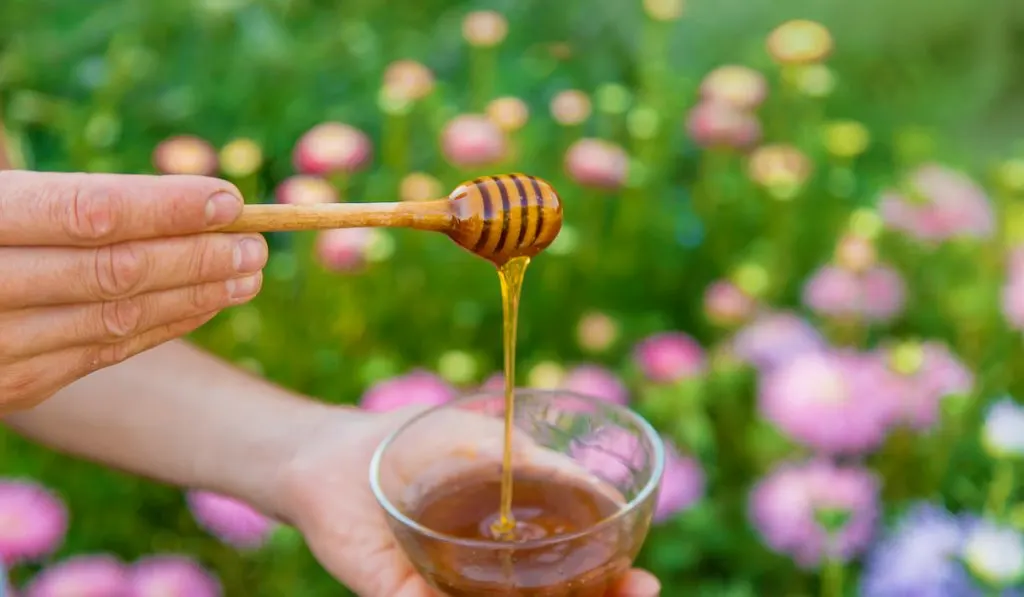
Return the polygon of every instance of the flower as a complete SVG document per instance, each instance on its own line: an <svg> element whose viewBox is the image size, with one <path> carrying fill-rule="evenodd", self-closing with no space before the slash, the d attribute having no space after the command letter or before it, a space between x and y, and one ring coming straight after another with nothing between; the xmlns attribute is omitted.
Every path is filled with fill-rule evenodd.
<svg viewBox="0 0 1024 597"><path fill-rule="evenodd" d="M592 364L584 364L575 367L567 372L561 381L561 388L573 392L588 396L602 399L615 404L626 405L629 400L629 392L622 380L613 372L601 366Z"/></svg>
<svg viewBox="0 0 1024 597"><path fill-rule="evenodd" d="M645 461L645 454L640 448L638 436L619 426L611 424L599 427L592 432L572 439L569 446L568 453L581 467L613 485L628 484L637 471L643 468Z"/></svg>
<svg viewBox="0 0 1024 597"><path fill-rule="evenodd" d="M993 207L984 189L965 175L938 164L926 164L913 171L909 177L906 192L887 191L879 198L879 208L883 219L888 227L922 241L940 242L956 238L987 239L994 233L996 224Z"/></svg>
<svg viewBox="0 0 1024 597"><path fill-rule="evenodd" d="M486 116L475 114L459 115L447 123L442 134L442 147L447 160L456 167L469 168L483 166L498 162L505 156L507 148L505 134Z"/></svg>
<svg viewBox="0 0 1024 597"><path fill-rule="evenodd" d="M1001 304L1003 315L1012 328L1019 331L1024 329L1024 246L1018 246L1010 251L1007 270L1007 278L1001 292Z"/></svg>
<svg viewBox="0 0 1024 597"><path fill-rule="evenodd" d="M792 313L783 311L763 314L737 333L732 340L733 350L737 357L763 371L787 362L802 354L820 351L825 347L825 341L819 332L803 319Z"/></svg>
<svg viewBox="0 0 1024 597"><path fill-rule="evenodd" d="M894 414L894 405L880 394L879 388L884 384L884 368L867 355L845 352L817 352L799 355L765 374L759 386L758 409L761 415L794 440L824 453L835 454L859 454L878 447L885 438Z"/></svg>
<svg viewBox="0 0 1024 597"><path fill-rule="evenodd" d="M188 492L186 497L189 508L199 525L211 534L225 543L239 548L248 549L258 548L264 544L276 525L273 521L244 502L225 496L206 491L193 490Z"/></svg>
<svg viewBox="0 0 1024 597"><path fill-rule="evenodd" d="M128 594L128 569L118 558L108 555L81 555L70 558L44 569L29 582L24 591L25 597L122 597Z"/></svg>
<svg viewBox="0 0 1024 597"><path fill-rule="evenodd" d="M465 384L475 379L477 374L477 364L476 360L472 354L468 352L459 350L452 350L444 352L439 358L437 365L438 372L442 378L454 384Z"/></svg>
<svg viewBox="0 0 1024 597"><path fill-rule="evenodd" d="M810 568L820 566L827 558L848 561L866 548L874 533L879 507L879 481L871 472L861 467L839 466L824 460L817 460L805 463L788 462L779 465L756 484L750 496L749 513L754 526L770 549L790 557L800 566Z"/></svg>
<svg viewBox="0 0 1024 597"><path fill-rule="evenodd" d="M633 352L633 359L645 377L650 381L657 383L671 383L702 375L706 365L704 352L700 345L688 335L677 332L665 332L649 336L636 345Z"/></svg>
<svg viewBox="0 0 1024 597"><path fill-rule="evenodd" d="M677 20L682 16L685 6L684 0L643 0L643 8L648 17L655 21L664 22L669 22Z"/></svg>
<svg viewBox="0 0 1024 597"><path fill-rule="evenodd" d="M732 282L725 280L718 280L709 285L704 294L704 311L709 321L719 326L733 326L744 322L752 316L757 306L757 301L748 295Z"/></svg>
<svg viewBox="0 0 1024 597"><path fill-rule="evenodd" d="M919 503L911 506L897 524L874 546L866 557L859 594L863 597L905 597L910 594L918 597L981 596L972 586L971 580L959 559L967 528L964 520L935 505Z"/></svg>
<svg viewBox="0 0 1024 597"><path fill-rule="evenodd" d="M665 446L665 467L653 518L654 522L663 522L679 512L689 509L703 497L705 489L705 478L703 469L696 459L681 455L671 440L664 438L663 442Z"/></svg>
<svg viewBox="0 0 1024 597"><path fill-rule="evenodd" d="M288 178L278 185L275 191L275 198L278 203L302 205L307 205L337 202L339 198L337 190L325 180L319 177L304 175L296 175Z"/></svg>
<svg viewBox="0 0 1024 597"><path fill-rule="evenodd" d="M753 151L749 158L748 165L748 174L751 180L767 189L780 198L789 198L798 193L813 171L813 166L809 158L801 151L795 147L783 144L770 144L759 147Z"/></svg>
<svg viewBox="0 0 1024 597"><path fill-rule="evenodd" d="M260 169L263 161L262 149L253 139L239 138L228 143L220 150L219 159L221 170L230 177L241 178L252 175Z"/></svg>
<svg viewBox="0 0 1024 597"><path fill-rule="evenodd" d="M8 478L0 480L0 560L8 565L14 565L48 556L57 550L63 542L68 526L68 512L62 500L43 486L32 481Z"/></svg>
<svg viewBox="0 0 1024 597"><path fill-rule="evenodd" d="M194 175L210 176L216 173L218 166L218 158L217 153L213 146L203 139L192 135L180 135L166 139L157 146L153 154L153 164L158 171L163 174Z"/></svg>
<svg viewBox="0 0 1024 597"><path fill-rule="evenodd" d="M343 273L356 271L364 267L367 261L369 249L375 239L377 231L371 228L345 228L320 231L317 236L316 251L319 262L326 268L331 271Z"/></svg>
<svg viewBox="0 0 1024 597"><path fill-rule="evenodd" d="M325 122L315 126L302 135L294 148L292 157L294 166L300 173L313 175L352 174L368 166L372 150L372 143L367 135L355 127L338 122Z"/></svg>
<svg viewBox="0 0 1024 597"><path fill-rule="evenodd" d="M943 342L932 341L922 343L906 342L880 350L877 356L885 364L890 374L887 378L884 392L896 409L894 422L904 424L918 430L930 429L938 422L942 400L952 396L961 396L972 392L974 384L974 376Z"/></svg>
<svg viewBox="0 0 1024 597"><path fill-rule="evenodd" d="M700 86L700 95L703 100L711 102L720 102L741 110L752 110L761 105L767 96L768 86L765 77L759 72L748 67L737 65L725 65L715 69L705 76Z"/></svg>
<svg viewBox="0 0 1024 597"><path fill-rule="evenodd" d="M365 392L360 400L361 408L371 411L379 412L392 410L415 404L433 406L445 403L455 398L457 393L455 388L436 375L423 370L414 370L412 372L377 383Z"/></svg>
<svg viewBox="0 0 1024 597"><path fill-rule="evenodd" d="M617 190L625 184L629 171L630 160L625 150L620 146L611 142L592 138L586 138L576 141L568 150L565 157L565 168L570 177L581 186L610 190Z"/></svg>
<svg viewBox="0 0 1024 597"><path fill-rule="evenodd" d="M998 525L991 521L981 519L969 529L962 548L962 557L965 564L970 571L988 585L995 587L1006 587L1017 584L1024 579L1024 535L1015 529Z"/></svg>
<svg viewBox="0 0 1024 597"><path fill-rule="evenodd" d="M877 263L877 251L872 240L861 235L850 233L846 233L838 242L835 250L834 261L842 269L858 273L864 273Z"/></svg>
<svg viewBox="0 0 1024 597"><path fill-rule="evenodd" d="M833 40L830 31L819 23L807 20L790 20L780 25L769 34L766 44L768 52L777 63L788 65L805 65L819 62L827 58L833 50Z"/></svg>
<svg viewBox="0 0 1024 597"><path fill-rule="evenodd" d="M388 65L384 72L383 79L383 86L386 94L396 100L409 102L419 100L429 95L434 90L434 76L430 69L421 63L413 60L397 60Z"/></svg>
<svg viewBox="0 0 1024 597"><path fill-rule="evenodd" d="M761 125L756 116L721 101L702 101L689 111L685 125L687 133L699 147L712 148L746 149L761 140L762 130Z"/></svg>
<svg viewBox="0 0 1024 597"><path fill-rule="evenodd" d="M436 178L428 174L420 172L414 172L405 176L400 183L400 198L404 201L423 201L435 199L443 196L444 190L440 181Z"/></svg>
<svg viewBox="0 0 1024 597"><path fill-rule="evenodd" d="M599 312L587 312L580 320L577 327L577 342L582 349L592 352L602 352L613 346L619 335L619 327L617 322L606 314Z"/></svg>
<svg viewBox="0 0 1024 597"><path fill-rule="evenodd" d="M194 561L184 556L172 555L158 555L141 559L129 569L129 590L125 597L222 597L222 588L219 580Z"/></svg>
<svg viewBox="0 0 1024 597"><path fill-rule="evenodd" d="M982 429L982 443L987 452L995 458L1018 458L1024 456L1024 407L1015 402L1012 398L1007 396L997 401L990 406L986 414Z"/></svg>
<svg viewBox="0 0 1024 597"><path fill-rule="evenodd" d="M503 373L499 372L495 372L490 375L480 386L478 390L483 392L494 391L504 391L505 387L505 378Z"/></svg>
<svg viewBox="0 0 1024 597"><path fill-rule="evenodd" d="M555 362L551 361L541 361L533 366L528 373L528 382L531 387L543 389L551 389L559 387L562 383L565 376L565 372L562 366Z"/></svg>
<svg viewBox="0 0 1024 597"><path fill-rule="evenodd" d="M529 118L529 108L523 100L515 97L501 97L490 102L485 110L489 119L503 131L509 133L517 131L525 125Z"/></svg>
<svg viewBox="0 0 1024 597"><path fill-rule="evenodd" d="M803 302L811 309L822 316L844 319L848 318L873 322L884 322L893 319L903 311L906 299L906 285L897 271L885 265L876 265L860 273L834 266L826 266L819 269L805 284L803 292Z"/></svg>
<svg viewBox="0 0 1024 597"><path fill-rule="evenodd" d="M503 42L507 34L508 28L507 19L500 13L489 10L472 11L464 18L462 26L463 38L473 47L494 47Z"/></svg>
<svg viewBox="0 0 1024 597"><path fill-rule="evenodd" d="M825 148L832 155L840 158L849 159L861 155L868 147L870 143L870 134L866 127L859 122L851 120L838 120L827 123L823 128L822 135Z"/></svg>
<svg viewBox="0 0 1024 597"><path fill-rule="evenodd" d="M558 123L564 126L573 126L581 124L589 118L592 110L591 102L587 94L579 90L572 89L562 91L555 95L550 104L550 110L553 117Z"/></svg>

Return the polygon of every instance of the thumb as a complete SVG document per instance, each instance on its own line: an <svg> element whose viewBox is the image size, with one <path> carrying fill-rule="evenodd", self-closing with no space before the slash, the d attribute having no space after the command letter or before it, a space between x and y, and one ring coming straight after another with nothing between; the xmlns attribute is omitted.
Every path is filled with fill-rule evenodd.
<svg viewBox="0 0 1024 597"><path fill-rule="evenodd" d="M660 595L661 585L657 578L652 574L646 571L637 569L633 569L627 573L614 589L611 594L615 597L657 597Z"/></svg>

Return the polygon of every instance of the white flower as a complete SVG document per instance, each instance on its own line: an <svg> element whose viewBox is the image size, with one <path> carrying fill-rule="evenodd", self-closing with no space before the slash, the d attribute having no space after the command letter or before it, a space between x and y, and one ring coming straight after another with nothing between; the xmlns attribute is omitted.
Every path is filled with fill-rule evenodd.
<svg viewBox="0 0 1024 597"><path fill-rule="evenodd" d="M1010 398L1006 397L992 405L986 415L982 431L982 443L988 453L994 457L1019 457L1024 456L1024 407L1020 406Z"/></svg>
<svg viewBox="0 0 1024 597"><path fill-rule="evenodd" d="M1007 586L1024 578L1024 535L1011 528L998 526L988 521L984 521L977 524L970 532L965 542L962 552L963 560L972 573L984 581L994 586Z"/></svg>

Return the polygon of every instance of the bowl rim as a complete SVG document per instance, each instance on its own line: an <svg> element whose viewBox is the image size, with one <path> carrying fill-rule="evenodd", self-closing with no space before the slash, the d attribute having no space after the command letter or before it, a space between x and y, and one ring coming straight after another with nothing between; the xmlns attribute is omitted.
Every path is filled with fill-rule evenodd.
<svg viewBox="0 0 1024 597"><path fill-rule="evenodd" d="M492 396L504 398L504 390L492 390L471 392L439 405L434 406L412 417L386 436L376 448L370 461L369 472L371 490L378 503L387 514L406 528L428 538L448 544L477 549L529 549L568 542L595 534L634 512L659 489L666 464L666 451L662 437L652 424L629 407L610 402L604 399L575 392L552 389L516 388L515 395L562 396L580 400L598 407L615 411L639 428L652 446L653 465L649 479L636 495L616 511L584 529L571 533L522 542L504 542L493 540L469 539L461 538L437 531L419 523L399 510L386 495L380 484L380 469L385 452L395 439L409 427L440 410L450 409L454 406L481 400Z"/></svg>

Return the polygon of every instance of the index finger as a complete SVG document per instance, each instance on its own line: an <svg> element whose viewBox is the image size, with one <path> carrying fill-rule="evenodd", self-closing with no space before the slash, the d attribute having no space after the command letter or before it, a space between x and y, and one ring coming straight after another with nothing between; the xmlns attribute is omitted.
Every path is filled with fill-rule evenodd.
<svg viewBox="0 0 1024 597"><path fill-rule="evenodd" d="M163 176L65 173L42 173L23 171L2 171L0 175L0 246L96 246L149 238L189 235L218 229L234 221L241 212L243 201L239 192L232 184L214 178L195 176Z"/></svg>

